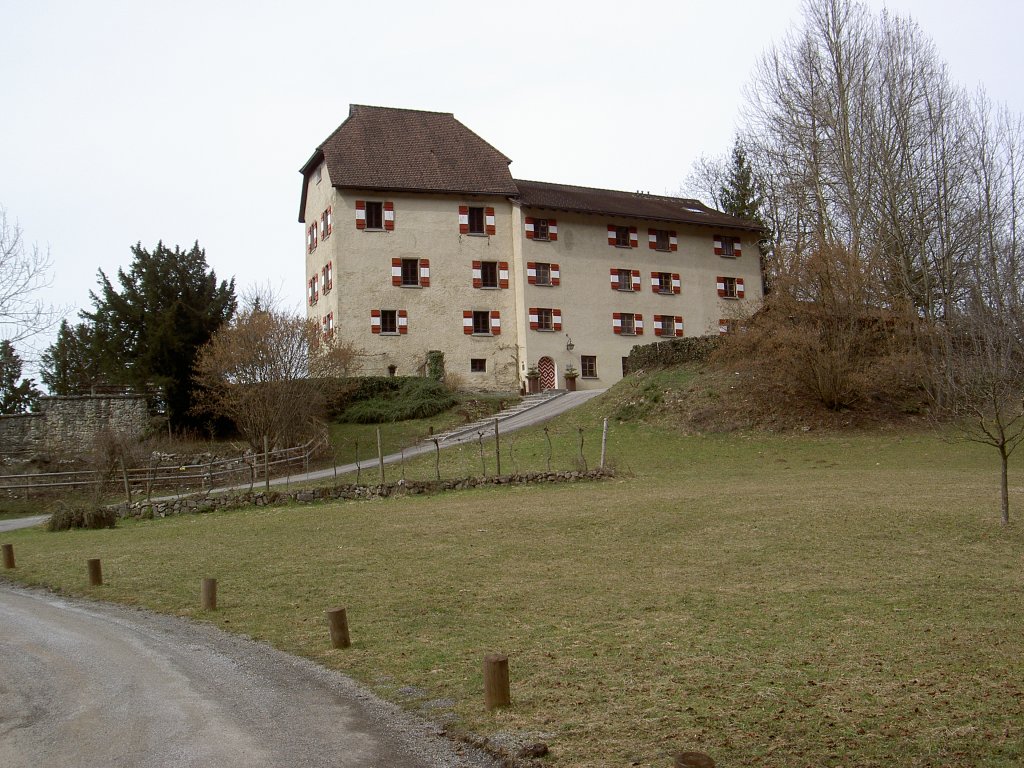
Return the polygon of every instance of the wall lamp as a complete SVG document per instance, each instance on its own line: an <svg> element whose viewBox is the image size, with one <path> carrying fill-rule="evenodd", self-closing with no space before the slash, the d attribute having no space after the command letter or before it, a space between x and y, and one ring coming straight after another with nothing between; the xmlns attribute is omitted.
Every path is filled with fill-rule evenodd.
<svg viewBox="0 0 1024 768"><path fill-rule="evenodd" d="M575 346L571 338L568 334L565 334L567 340L566 347L567 351L572 351Z"/></svg>

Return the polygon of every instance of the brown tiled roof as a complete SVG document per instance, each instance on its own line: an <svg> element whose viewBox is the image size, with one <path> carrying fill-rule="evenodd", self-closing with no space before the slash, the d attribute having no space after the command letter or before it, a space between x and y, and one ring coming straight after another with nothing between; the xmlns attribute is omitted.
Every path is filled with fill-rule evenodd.
<svg viewBox="0 0 1024 768"><path fill-rule="evenodd" d="M519 201L524 208L540 208L612 216L616 216L703 225L727 228L760 231L760 227L754 222L717 211L696 200L655 195L522 180L515 180L519 193Z"/></svg>
<svg viewBox="0 0 1024 768"><path fill-rule="evenodd" d="M349 117L327 138L301 170L305 176L321 161L325 160L332 185L336 187L375 190L493 194L514 196L517 191L508 168L510 160L448 113L356 105L351 105Z"/></svg>

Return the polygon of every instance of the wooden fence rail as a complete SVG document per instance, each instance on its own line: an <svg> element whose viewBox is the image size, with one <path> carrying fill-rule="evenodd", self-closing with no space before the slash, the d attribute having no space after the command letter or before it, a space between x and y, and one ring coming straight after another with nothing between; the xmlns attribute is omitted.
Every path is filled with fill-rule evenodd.
<svg viewBox="0 0 1024 768"><path fill-rule="evenodd" d="M106 482L126 483L133 488L144 492L156 488L200 488L207 489L223 485L253 483L265 477L264 470L271 476L282 474L287 469L298 467L307 470L311 459L328 445L327 437L321 435L300 446L270 451L266 455L262 452L207 463L172 466L156 466L115 469L108 473L92 470L5 475L0 475L0 492L92 489Z"/></svg>

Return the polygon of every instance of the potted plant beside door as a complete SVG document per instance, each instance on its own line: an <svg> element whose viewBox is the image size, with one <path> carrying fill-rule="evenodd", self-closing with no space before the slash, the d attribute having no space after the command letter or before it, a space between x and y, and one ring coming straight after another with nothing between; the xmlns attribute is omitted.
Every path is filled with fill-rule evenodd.
<svg viewBox="0 0 1024 768"><path fill-rule="evenodd" d="M531 366L528 370L526 375L528 386L528 394L535 394L540 392L540 374L536 366Z"/></svg>
<svg viewBox="0 0 1024 768"><path fill-rule="evenodd" d="M576 391L576 381L578 376L578 372L575 368L572 363L569 363L564 370L564 376L567 390L571 392Z"/></svg>

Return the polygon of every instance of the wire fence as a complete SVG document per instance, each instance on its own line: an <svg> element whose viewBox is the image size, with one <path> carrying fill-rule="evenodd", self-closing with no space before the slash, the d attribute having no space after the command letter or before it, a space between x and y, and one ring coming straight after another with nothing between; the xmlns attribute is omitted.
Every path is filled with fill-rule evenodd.
<svg viewBox="0 0 1024 768"><path fill-rule="evenodd" d="M170 466L154 464L144 467L126 467L122 464L106 470L84 470L60 472L0 475L0 491L14 494L33 492L46 493L104 489L106 485L121 486L128 495L137 494L150 495L154 490L180 492L188 490L203 490L232 485L253 484L270 477L278 476L299 468L308 472L310 462L328 447L327 436L319 436L300 446L271 450L203 463L193 463Z"/></svg>
<svg viewBox="0 0 1024 768"><path fill-rule="evenodd" d="M354 480L357 485L403 480L438 480L455 478L509 476L533 472L586 471L606 468L608 420L604 419L597 426L565 425L558 427L544 426L539 430L504 432L497 422L481 425L462 432L456 441L439 436L427 438L414 448L388 450L387 434L377 429L377 442L370 440L369 452L364 438L362 453L358 440L345 444L347 455L354 455Z"/></svg>

